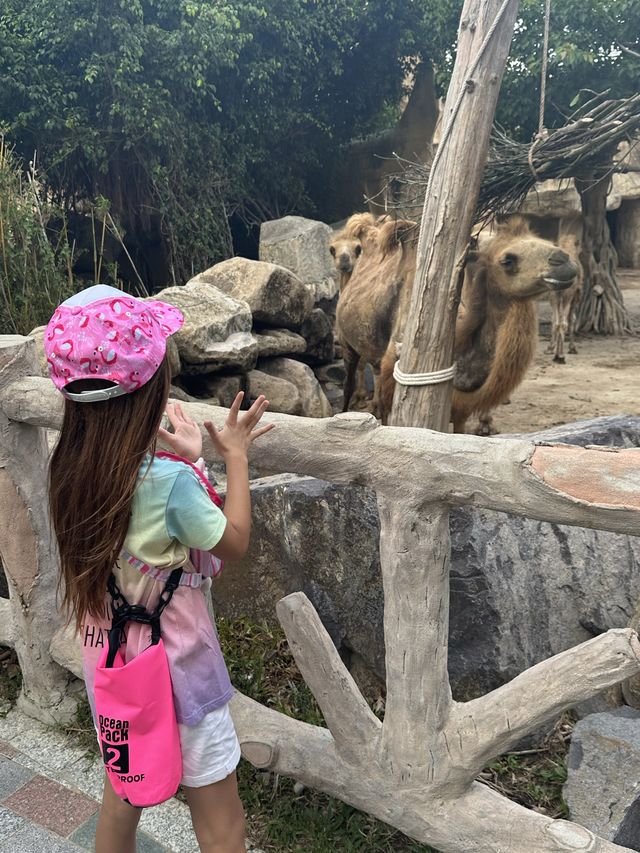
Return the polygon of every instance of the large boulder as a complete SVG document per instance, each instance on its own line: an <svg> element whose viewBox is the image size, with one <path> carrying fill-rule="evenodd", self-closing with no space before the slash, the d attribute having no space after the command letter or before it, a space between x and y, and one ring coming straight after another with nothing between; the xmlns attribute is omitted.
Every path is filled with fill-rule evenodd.
<svg viewBox="0 0 640 853"><path fill-rule="evenodd" d="M301 398L301 412L303 416L316 418L331 417L334 412L311 368L304 364L295 360L286 358L262 359L258 365L259 370L274 377L286 380L297 388Z"/></svg>
<svg viewBox="0 0 640 853"><path fill-rule="evenodd" d="M329 363L335 359L333 324L327 313L319 308L315 308L300 328L300 333L306 341L306 346L301 358L312 365Z"/></svg>
<svg viewBox="0 0 640 853"><path fill-rule="evenodd" d="M173 336L180 355L183 374L210 373L219 370L233 368L247 370L254 368L258 355L258 346L251 334L252 320L250 308L246 302L233 298L199 276L183 286L170 287L157 294L157 298L177 306L182 312L185 318L184 326Z"/></svg>
<svg viewBox="0 0 640 853"><path fill-rule="evenodd" d="M616 233L616 244L620 265L632 268L640 268L640 199L622 201L618 215Z"/></svg>
<svg viewBox="0 0 640 853"><path fill-rule="evenodd" d="M451 514L452 547L449 669L456 697L476 696L498 686L534 664L610 628L626 626L640 593L640 540L634 537L546 523L484 510L457 508ZM359 657L377 676L384 676L383 599L379 560L379 523L375 494L356 486L342 487L309 478L283 476L261 480L252 486L254 531L248 556L219 582L217 595L222 611L272 617L277 599L302 588L312 599L335 641L347 655ZM569 443L640 446L640 418L604 418L564 429ZM536 436L537 440L562 441L562 427Z"/></svg>
<svg viewBox="0 0 640 853"><path fill-rule="evenodd" d="M217 398L221 407L229 408L240 391L247 392L248 388L248 382L246 374L235 374L231 375L219 374L202 374L182 378L183 385L189 394L203 401L210 401Z"/></svg>
<svg viewBox="0 0 640 853"><path fill-rule="evenodd" d="M265 222L261 225L259 255L261 260L280 265L294 272L302 281L313 289L315 303L332 301L338 293L338 281L335 267L329 252L329 244L333 235L332 229L324 223L296 216L288 216L280 219Z"/></svg>
<svg viewBox="0 0 640 853"><path fill-rule="evenodd" d="M291 382L285 379L262 372L258 370L253 370L248 375L250 394L253 400L263 393L269 402L269 412L274 412L295 415L302 415L302 399L298 388Z"/></svg>
<svg viewBox="0 0 640 853"><path fill-rule="evenodd" d="M520 211L525 214L530 214L540 217L563 217L581 214L582 210L580 197L573 180L563 181L552 179L537 184L528 194Z"/></svg>
<svg viewBox="0 0 640 853"><path fill-rule="evenodd" d="M254 338L258 346L258 350L259 358L266 358L284 355L303 354L307 349L308 345L306 339L302 335L286 329L264 329L259 333L254 333Z"/></svg>
<svg viewBox="0 0 640 853"><path fill-rule="evenodd" d="M573 731L568 761L568 778L563 790L564 799L569 807L571 819L584 826L603 838L633 850L640 850L640 790L638 786L640 775L640 711L625 707L604 713L592 714L577 723Z"/></svg>
<svg viewBox="0 0 640 853"><path fill-rule="evenodd" d="M313 306L314 298L313 291L291 272L283 267L274 264L237 257L218 264L195 277L189 284L202 283L214 286L234 299L247 304L251 311L254 323L258 326L283 327L297 329L308 316Z"/></svg>

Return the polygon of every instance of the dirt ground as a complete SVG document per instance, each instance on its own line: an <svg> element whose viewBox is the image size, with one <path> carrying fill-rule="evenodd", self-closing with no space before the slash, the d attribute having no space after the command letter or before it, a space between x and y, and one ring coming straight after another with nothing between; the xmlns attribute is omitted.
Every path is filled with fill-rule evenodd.
<svg viewBox="0 0 640 853"><path fill-rule="evenodd" d="M628 414L640 416L640 270L619 270L618 275L626 306L630 313L635 334L624 337L615 337L591 335L578 337L576 341L578 355L566 355L567 364L563 365L553 363L552 356L544 353L549 341L550 306L545 302L540 303L541 334L536 358L523 383L512 395L510 404L501 406L494 412L494 422L500 433L531 432L566 423L605 415Z"/></svg>

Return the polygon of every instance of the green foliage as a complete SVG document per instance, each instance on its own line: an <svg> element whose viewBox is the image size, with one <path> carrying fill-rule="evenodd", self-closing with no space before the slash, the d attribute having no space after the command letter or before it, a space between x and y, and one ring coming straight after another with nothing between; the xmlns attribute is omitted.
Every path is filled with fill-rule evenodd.
<svg viewBox="0 0 640 853"><path fill-rule="evenodd" d="M640 4L635 0L596 0L586 3L576 0L552 0L550 24L549 60L545 120L546 127L562 126L577 104L576 97L581 90L600 92L610 88L612 98L627 97L637 92L640 79L640 61L622 50L621 45L640 52ZM521 0L520 11L497 111L497 120L513 134L524 141L529 140L537 130L543 41L545 0ZM589 95L586 91L580 102L588 100Z"/></svg>
<svg viewBox="0 0 640 853"><path fill-rule="evenodd" d="M60 219L60 213L50 201L33 165L24 175L20 162L0 137L0 334L26 334L34 328L47 322L57 304L74 291L70 270L71 255L64 228L55 230L51 228L51 220Z"/></svg>
<svg viewBox="0 0 640 853"><path fill-rule="evenodd" d="M437 56L450 46L460 3L453 0L326 0L117 0L5 0L0 20L0 120L26 161L36 148L48 166L48 181L63 203L72 208L100 194L111 200L113 215L128 242L135 241L142 254L162 243L166 263L178 282L231 251L228 218L234 211L248 222L293 212L313 212L312 196L321 188L328 168L346 141L379 128L389 104L398 102L408 55Z"/></svg>

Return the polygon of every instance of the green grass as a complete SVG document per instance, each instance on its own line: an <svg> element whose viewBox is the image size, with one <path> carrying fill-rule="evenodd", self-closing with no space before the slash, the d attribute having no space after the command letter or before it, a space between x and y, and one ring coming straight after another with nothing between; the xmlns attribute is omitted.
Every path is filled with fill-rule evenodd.
<svg viewBox="0 0 640 853"><path fill-rule="evenodd" d="M431 848L413 841L387 825L324 794L300 788L292 780L256 769L242 760L238 773L240 792L247 813L248 832L253 844L268 853L346 853L403 851L407 853L429 853ZM232 620L218 618L218 628L222 647L233 682L243 693L271 708L316 725L324 725L320 709L297 669L280 626L256 622L243 618ZM555 818L567 817L567 809L562 797L562 786L566 778L566 754L573 724L572 716L564 714L547 740L535 748L506 754L492 762L480 776L481 781L518 803ZM76 721L64 729L93 756L97 755L97 745L87 700L80 703ZM20 687L19 670L12 652L0 665L0 696L14 702ZM370 697L371 705L379 716L384 703L379 696Z"/></svg>

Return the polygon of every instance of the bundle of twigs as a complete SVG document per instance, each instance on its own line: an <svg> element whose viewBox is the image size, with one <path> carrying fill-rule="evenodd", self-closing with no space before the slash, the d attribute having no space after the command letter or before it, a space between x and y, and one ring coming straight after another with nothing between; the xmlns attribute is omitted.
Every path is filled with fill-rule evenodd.
<svg viewBox="0 0 640 853"><path fill-rule="evenodd" d="M612 172L625 170L624 160L613 161L613 156L620 143L633 138L640 128L640 94L621 100L608 100L607 92L597 95L572 115L564 127L547 131L530 145L511 140L500 128L494 128L489 156L481 184L476 219L480 223L498 215L509 213L520 207L528 193L539 180L576 178L592 181L600 180ZM402 207L421 205L428 182L430 167L398 158L399 171L393 179L395 193L401 187Z"/></svg>

